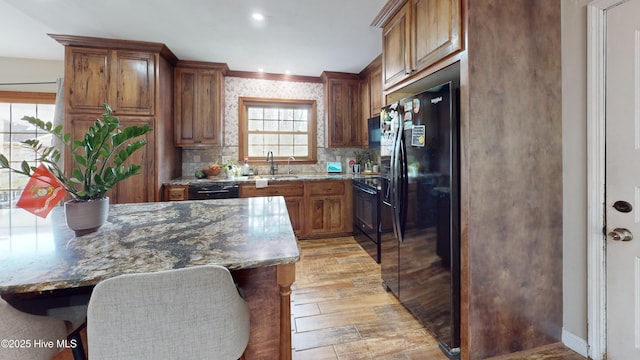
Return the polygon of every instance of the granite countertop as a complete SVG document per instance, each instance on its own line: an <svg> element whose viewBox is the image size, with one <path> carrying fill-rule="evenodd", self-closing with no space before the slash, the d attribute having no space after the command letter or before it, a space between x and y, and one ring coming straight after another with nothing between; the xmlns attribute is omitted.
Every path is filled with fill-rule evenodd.
<svg viewBox="0 0 640 360"><path fill-rule="evenodd" d="M212 178L198 179L194 177L183 177L172 180L164 185L179 185L202 184L212 183L219 184L236 184L255 183L256 178L266 179L270 182L293 181L312 181L335 180L351 180L355 178L372 177L380 176L376 173L366 174L362 173L358 175L351 173L346 174L342 173L337 173L335 174L329 173L323 174L283 174L251 176L242 176L230 178L230 179L223 176Z"/></svg>
<svg viewBox="0 0 640 360"><path fill-rule="evenodd" d="M78 237L65 224L63 208L57 206L46 219L39 218L21 209L0 210L0 294L27 293L95 285L101 280L125 273L148 272L208 264L223 265L233 270L291 263L299 261L299 250L283 197L259 197L255 198L123 204L111 205L107 223L96 232Z"/></svg>

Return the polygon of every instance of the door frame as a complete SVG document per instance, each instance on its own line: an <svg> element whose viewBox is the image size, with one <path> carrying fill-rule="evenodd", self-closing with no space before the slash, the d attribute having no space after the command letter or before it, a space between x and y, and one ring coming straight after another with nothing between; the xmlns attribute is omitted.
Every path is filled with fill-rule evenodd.
<svg viewBox="0 0 640 360"><path fill-rule="evenodd" d="M606 305L606 239L603 233L605 225L605 135L606 125L605 121L606 59L606 11L629 0L593 0L587 6L587 147L587 202L588 206L587 215L587 235L588 239L587 256L587 314L588 354L592 360L603 360L606 355L606 322L607 318Z"/></svg>

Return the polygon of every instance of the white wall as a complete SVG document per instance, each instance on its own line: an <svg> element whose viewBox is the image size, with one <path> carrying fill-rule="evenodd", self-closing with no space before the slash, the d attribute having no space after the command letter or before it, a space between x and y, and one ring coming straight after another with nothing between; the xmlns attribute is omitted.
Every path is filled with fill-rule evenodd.
<svg viewBox="0 0 640 360"><path fill-rule="evenodd" d="M64 76L64 61L24 59L0 57L0 91L22 91L51 92L55 93L57 88L55 83L56 79ZM3 85L5 84L28 83L33 83L35 82L51 82L54 84L38 85Z"/></svg>
<svg viewBox="0 0 640 360"><path fill-rule="evenodd" d="M586 130L587 108L586 100L587 78L586 62L587 28L587 4L590 0L561 0L562 16L562 47L563 153L563 305L563 340L568 346L581 353L586 354L587 324L587 188L586 182L587 166Z"/></svg>

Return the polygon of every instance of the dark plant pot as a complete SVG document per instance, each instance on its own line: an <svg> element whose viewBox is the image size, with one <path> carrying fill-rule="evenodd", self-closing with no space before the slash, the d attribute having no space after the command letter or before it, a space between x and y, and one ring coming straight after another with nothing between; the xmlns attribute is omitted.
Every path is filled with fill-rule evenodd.
<svg viewBox="0 0 640 360"><path fill-rule="evenodd" d="M68 227L76 233L76 236L80 236L89 233L94 232L106 222L108 216L109 206L109 197L102 198L104 199L85 201L87 202L68 201L64 203L66 222Z"/></svg>

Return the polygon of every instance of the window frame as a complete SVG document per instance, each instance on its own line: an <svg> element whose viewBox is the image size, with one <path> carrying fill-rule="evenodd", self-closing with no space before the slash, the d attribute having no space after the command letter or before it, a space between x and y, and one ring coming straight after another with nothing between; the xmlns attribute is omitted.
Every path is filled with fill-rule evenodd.
<svg viewBox="0 0 640 360"><path fill-rule="evenodd" d="M56 93L40 92L33 92L11 91L0 91L0 103L22 104L45 105L55 105L56 97ZM8 209L15 208L10 201ZM9 191L16 191L12 186ZM8 132L8 134L12 134L12 132ZM9 159L10 161L13 159Z"/></svg>
<svg viewBox="0 0 640 360"><path fill-rule="evenodd" d="M296 158L289 162L297 164L317 164L317 107L316 100L297 99L261 98L251 97L239 97L238 104L239 143L238 156L238 161L243 163L245 156L248 156L248 146L249 148L248 137L249 133L248 128L248 106L252 105L266 107L286 107L286 105L298 106L305 105L309 107L308 124L308 156L300 159ZM274 158L274 163L279 164L284 164L288 162L288 157L278 156ZM249 157L249 164L263 164L265 159Z"/></svg>

